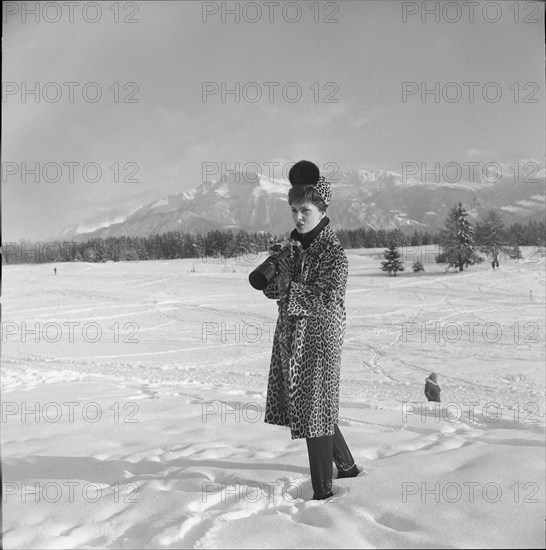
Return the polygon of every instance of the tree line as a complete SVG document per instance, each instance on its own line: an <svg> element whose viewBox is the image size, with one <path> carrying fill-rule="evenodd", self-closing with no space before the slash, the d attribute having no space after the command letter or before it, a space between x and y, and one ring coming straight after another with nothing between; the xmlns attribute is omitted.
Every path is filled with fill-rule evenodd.
<svg viewBox="0 0 546 550"><path fill-rule="evenodd" d="M267 250L272 242L280 240L289 234L277 235L266 232L249 233L243 230L233 231L212 230L204 234L195 234L179 231L174 231L142 237L123 236L91 239L84 242L67 241L3 243L2 264L88 261L86 262L163 260L171 259L216 257L225 258L258 253ZM444 256L439 259L459 267L471 265L479 258L475 247L494 258L508 249L517 251L520 246L546 246L546 223L531 221L525 224L516 223L506 228L498 212L492 210L473 227L467 219L468 214L460 202L448 215L444 228L437 232L414 230L411 234L398 229L389 230L366 228L336 230L343 248L367 248L413 246L436 244L442 246Z"/></svg>
<svg viewBox="0 0 546 550"><path fill-rule="evenodd" d="M491 210L474 227L467 218L469 214L461 202L449 211L444 227L437 236L437 242L441 247L441 252L436 255L436 263L448 263L448 268L453 267L461 271L469 266L485 261L484 254L491 263L492 268L499 267L499 259L503 254L507 254L514 258L521 258L520 246L530 246L542 247L546 244L544 235L545 229L545 224L531 221L525 225L519 224L514 224L507 229L497 211ZM382 263L381 270L393 275L404 270L396 242L392 239L384 253L385 259ZM424 267L420 261L416 261L412 267L413 271L423 271Z"/></svg>

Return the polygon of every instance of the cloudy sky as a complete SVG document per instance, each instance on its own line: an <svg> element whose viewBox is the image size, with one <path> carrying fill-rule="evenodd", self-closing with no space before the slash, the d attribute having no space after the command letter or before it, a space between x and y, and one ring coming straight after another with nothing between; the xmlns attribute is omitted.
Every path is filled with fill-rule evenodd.
<svg viewBox="0 0 546 550"><path fill-rule="evenodd" d="M2 138L2 225L4 240L44 239L72 223L91 227L98 222L119 219L147 202L196 187L202 182L204 169L215 180L221 175L221 162L229 169L255 163L266 173L270 162L282 166L306 157L323 167L335 165L344 171L355 169L384 169L401 172L403 162L499 162L507 163L533 158L544 167L544 6L537 2L515 2L477 3L471 15L468 2L293 2L283 10L276 2L170 2L100 2L101 13L76 2L72 11L61 3L41 2L39 14L26 13L36 2L4 2ZM442 7L438 15L421 13L423 6L433 11L436 4ZM230 12L239 5L238 22ZM439 97L421 91L439 89Z"/></svg>

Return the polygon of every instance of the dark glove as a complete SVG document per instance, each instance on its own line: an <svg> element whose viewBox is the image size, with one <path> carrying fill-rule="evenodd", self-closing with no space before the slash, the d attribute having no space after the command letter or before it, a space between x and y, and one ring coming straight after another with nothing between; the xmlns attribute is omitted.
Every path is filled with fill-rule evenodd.
<svg viewBox="0 0 546 550"><path fill-rule="evenodd" d="M285 257L281 257L277 262L277 269L278 273L277 278L277 282L280 294L283 296L288 292L291 280L290 265L289 267L288 261Z"/></svg>

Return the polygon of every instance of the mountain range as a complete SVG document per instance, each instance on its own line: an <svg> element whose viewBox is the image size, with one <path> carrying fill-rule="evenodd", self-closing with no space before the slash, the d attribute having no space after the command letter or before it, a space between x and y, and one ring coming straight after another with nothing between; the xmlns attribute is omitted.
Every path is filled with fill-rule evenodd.
<svg viewBox="0 0 546 550"><path fill-rule="evenodd" d="M339 174L332 184L333 197L327 212L334 229L362 227L378 229L437 230L443 226L449 210L460 201L466 206L472 222L478 220L491 209L498 210L507 226L516 222L525 223L531 220L543 221L545 213L545 170L534 174L533 180L515 183L513 177L504 176L494 183L482 179L472 182L434 183L411 180L405 182L400 174L384 170L359 170ZM56 238L82 241L96 237L123 236L146 236L171 231L202 233L215 229L236 231L242 229L250 232L267 231L281 235L294 227L287 202L288 182L269 178L262 175L231 172L221 179L202 183L189 192L181 192L144 205L120 221L104 224L97 220L93 231L82 231L82 225L67 226ZM87 220L84 227L88 229L94 225Z"/></svg>

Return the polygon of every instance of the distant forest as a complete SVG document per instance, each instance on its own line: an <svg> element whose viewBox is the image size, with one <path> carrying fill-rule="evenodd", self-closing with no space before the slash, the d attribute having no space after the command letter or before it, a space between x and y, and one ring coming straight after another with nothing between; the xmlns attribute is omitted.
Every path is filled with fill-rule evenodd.
<svg viewBox="0 0 546 550"><path fill-rule="evenodd" d="M204 234L193 234L182 232L171 232L145 237L129 237L125 236L91 239L84 242L64 241L42 242L22 241L18 243L3 243L2 264L39 263L83 261L89 262L161 260L185 258L203 258L208 257L227 258L266 251L271 243L288 235L275 235L263 232L249 233L243 230L233 231L212 230ZM390 230L357 228L349 230L341 229L336 232L344 248L371 248L386 247L393 242L396 247L442 244L441 231L434 233L414 230L413 233L404 233L401 229ZM507 247L530 246L546 246L546 223L531 221L524 225L517 222L508 228L502 227L502 244ZM487 245L487 231L482 231L478 221L474 229L474 242L479 251L479 245Z"/></svg>

